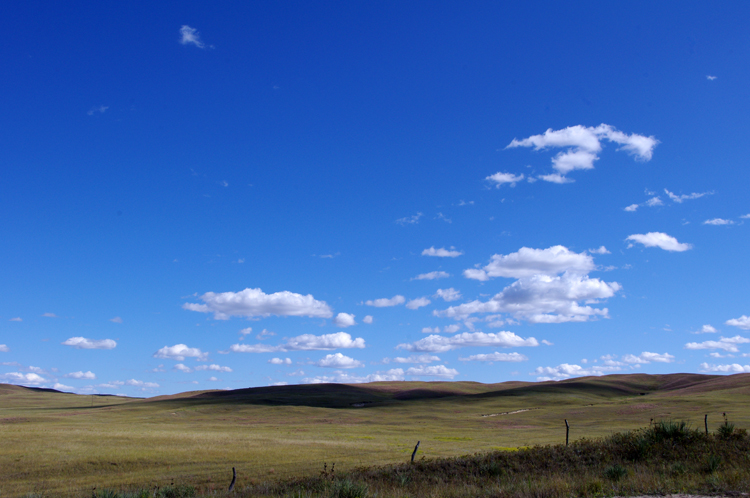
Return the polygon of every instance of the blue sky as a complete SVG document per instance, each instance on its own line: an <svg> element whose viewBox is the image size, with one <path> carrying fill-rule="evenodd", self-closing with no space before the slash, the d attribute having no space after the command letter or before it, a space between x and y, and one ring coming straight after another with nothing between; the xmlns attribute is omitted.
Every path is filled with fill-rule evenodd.
<svg viewBox="0 0 750 498"><path fill-rule="evenodd" d="M750 39L746 27L750 7L742 2L684 2L570 3L553 2L256 2L129 4L23 2L9 7L0 21L4 35L0 193L1 227L0 381L77 392L148 396L190 390L320 382L399 380L531 381L613 373L750 372L748 141Z"/></svg>

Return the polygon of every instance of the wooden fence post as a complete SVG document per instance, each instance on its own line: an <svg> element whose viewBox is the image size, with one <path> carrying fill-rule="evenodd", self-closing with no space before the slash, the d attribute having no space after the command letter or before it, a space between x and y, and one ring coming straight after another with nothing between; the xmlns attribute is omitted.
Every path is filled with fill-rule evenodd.
<svg viewBox="0 0 750 498"><path fill-rule="evenodd" d="M228 489L229 492L232 492L234 488L236 481L236 471L234 466L232 469L233 473L233 477L230 485Z"/></svg>
<svg viewBox="0 0 750 498"><path fill-rule="evenodd" d="M420 446L420 441L418 441L411 456L411 462L413 463L415 456L418 450L419 444Z"/></svg>
<svg viewBox="0 0 750 498"><path fill-rule="evenodd" d="M704 420L705 434L708 435L707 416L707 413L704 417Z"/></svg>
<svg viewBox="0 0 750 498"><path fill-rule="evenodd" d="M568 446L569 440L569 424L567 420L568 419L565 419L566 431L566 446Z"/></svg>

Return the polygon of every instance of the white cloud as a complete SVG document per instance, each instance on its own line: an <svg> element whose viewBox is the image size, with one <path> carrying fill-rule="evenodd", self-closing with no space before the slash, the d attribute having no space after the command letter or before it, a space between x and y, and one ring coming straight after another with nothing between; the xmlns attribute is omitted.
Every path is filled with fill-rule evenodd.
<svg viewBox="0 0 750 498"><path fill-rule="evenodd" d="M452 379L460 373L457 370L448 368L444 365L422 366L409 368L405 374L418 377L432 377Z"/></svg>
<svg viewBox="0 0 750 498"><path fill-rule="evenodd" d="M207 313L212 311L216 320L225 320L232 316L259 317L267 317L272 315L283 316L301 316L323 318L328 318L332 316L332 309L323 301L315 300L312 295L303 295L286 291L277 292L272 294L265 294L260 288L254 289L247 288L239 292L228 292L220 293L208 292L199 297L206 304L184 303L183 309Z"/></svg>
<svg viewBox="0 0 750 498"><path fill-rule="evenodd" d="M423 213L419 212L415 215L398 219L395 222L403 226L407 225L408 224L416 224L420 221L419 220L423 215Z"/></svg>
<svg viewBox="0 0 750 498"><path fill-rule="evenodd" d="M510 184L511 187L515 187L517 182L524 180L524 174L516 175L509 173L498 172L494 174L486 177L485 179L494 183L496 188L498 188L504 184Z"/></svg>
<svg viewBox="0 0 750 498"><path fill-rule="evenodd" d="M417 277L414 277L410 280L431 280L450 277L450 274L444 271L434 271L427 273L418 275Z"/></svg>
<svg viewBox="0 0 750 498"><path fill-rule="evenodd" d="M732 220L730 220L719 218L715 218L713 219L707 220L702 223L705 225L731 225L736 223Z"/></svg>
<svg viewBox="0 0 750 498"><path fill-rule="evenodd" d="M363 367L363 363L350 357L346 356L341 353L327 354L324 358L314 363L316 366L328 368L343 368L345 369Z"/></svg>
<svg viewBox="0 0 750 498"><path fill-rule="evenodd" d="M335 375L329 376L317 376L313 378L306 378L302 381L309 384L330 383L366 383L373 382L396 381L400 381L404 380L404 373L403 369L397 368L383 372L379 371L373 374L365 376L358 376L341 371L335 372Z"/></svg>
<svg viewBox="0 0 750 498"><path fill-rule="evenodd" d="M603 245L596 249L589 249L588 253L597 254L611 254L610 250L605 249L607 248Z"/></svg>
<svg viewBox="0 0 750 498"><path fill-rule="evenodd" d="M634 212L638 209L639 205L640 204L632 204L624 208L624 210L630 212Z"/></svg>
<svg viewBox="0 0 750 498"><path fill-rule="evenodd" d="M595 278L566 272L562 275L553 277L546 275L535 275L517 280L485 303L477 300L432 313L436 316L464 319L475 313L510 313L517 319L523 319L533 323L555 323L588 321L598 316L608 317L608 310L578 305L579 301L593 303L613 296L622 287L616 282L605 282Z"/></svg>
<svg viewBox="0 0 750 498"><path fill-rule="evenodd" d="M363 318L362 322L366 324L372 324L374 320L373 316L369 315L367 315Z"/></svg>
<svg viewBox="0 0 750 498"><path fill-rule="evenodd" d="M183 25L180 29L181 38L180 43L184 45L192 44L199 48L204 48L205 46L203 42L201 41L200 36L197 30L187 25Z"/></svg>
<svg viewBox="0 0 750 498"><path fill-rule="evenodd" d="M392 298L382 298L373 300L369 300L365 301L365 305L376 307L390 307L399 305L405 302L405 297L401 295L397 295Z"/></svg>
<svg viewBox="0 0 750 498"><path fill-rule="evenodd" d="M57 382L53 385L53 389L60 391L73 391L75 388L71 386L68 386L58 382Z"/></svg>
<svg viewBox="0 0 750 498"><path fill-rule="evenodd" d="M657 247L667 251L678 252L682 252L691 249L693 245L686 243L679 243L676 238L660 232L650 232L646 234L632 234L625 239L642 244L646 247Z"/></svg>
<svg viewBox="0 0 750 498"><path fill-rule="evenodd" d="M64 377L68 378L81 379L93 380L96 379L96 375L93 372L89 371L86 372L80 371L76 372L72 372L65 375Z"/></svg>
<svg viewBox="0 0 750 498"><path fill-rule="evenodd" d="M249 334L253 332L251 331L254 330L250 327L245 328L241 329L239 333L244 336Z"/></svg>
<svg viewBox="0 0 750 498"><path fill-rule="evenodd" d="M42 314L42 317L46 317L55 318L58 316L54 313L53 313L46 312Z"/></svg>
<svg viewBox="0 0 750 498"><path fill-rule="evenodd" d="M515 352L511 353L503 353L495 352L490 354L479 354L466 357L459 357L460 361L499 362L517 362L528 361L528 358L524 355Z"/></svg>
<svg viewBox="0 0 750 498"><path fill-rule="evenodd" d="M195 367L195 371L211 371L226 372L228 373L234 371L230 367L217 365L218 364L212 364L210 365L200 365Z"/></svg>
<svg viewBox="0 0 750 498"><path fill-rule="evenodd" d="M421 255L425 256L442 257L447 257L454 258L463 255L463 251L457 251L453 246L449 249L441 248L437 249L433 246L429 248L422 251Z"/></svg>
<svg viewBox="0 0 750 498"><path fill-rule="evenodd" d="M203 361L207 360L208 354L207 352L203 352L198 348L191 348L184 344L177 344L171 347L167 346L163 347L153 354L153 357L157 358L170 359L178 361L184 361L186 357L196 358L199 361Z"/></svg>
<svg viewBox="0 0 750 498"><path fill-rule="evenodd" d="M443 330L446 333L454 333L458 331L461 327L461 326L457 324L453 324L451 325L445 326Z"/></svg>
<svg viewBox="0 0 750 498"><path fill-rule="evenodd" d="M706 76L706 77L709 81L713 81L717 79L717 76L709 75Z"/></svg>
<svg viewBox="0 0 750 498"><path fill-rule="evenodd" d="M700 371L708 373L708 372L731 373L750 373L750 365L731 364L719 365L710 365L707 363L700 363Z"/></svg>
<svg viewBox="0 0 750 498"><path fill-rule="evenodd" d="M561 380L573 377L590 376L600 376L609 373L622 370L620 365L613 365L593 366L588 368L584 368L578 365L565 363L554 367L538 367L531 375L538 375L537 381Z"/></svg>
<svg viewBox="0 0 750 498"><path fill-rule="evenodd" d="M440 328L438 327L430 328L432 327L423 327L421 331L422 333L431 334L436 334L440 333Z"/></svg>
<svg viewBox="0 0 750 498"><path fill-rule="evenodd" d="M592 257L585 252L579 253L572 252L563 246L558 245L543 249L536 249L523 247L516 252L506 255L496 254L492 256L490 262L481 270L465 270L464 275L469 279L485 280L489 277L497 277L520 278L536 275L555 275L567 272L578 274L586 274L595 269Z"/></svg>
<svg viewBox="0 0 750 498"><path fill-rule="evenodd" d="M355 319L355 315L346 313L338 313L338 315L334 318L333 322L336 326L344 328L351 326L356 325Z"/></svg>
<svg viewBox="0 0 750 498"><path fill-rule="evenodd" d="M449 302L457 300L461 298L461 293L452 287L447 289L437 289L435 296L443 299L444 301Z"/></svg>
<svg viewBox="0 0 750 498"><path fill-rule="evenodd" d="M711 195L715 192L712 191L700 193L693 193L689 194L677 195L670 191L665 188L664 191L673 202L677 203L681 203L686 200L690 200L695 199L702 197L706 195Z"/></svg>
<svg viewBox="0 0 750 498"><path fill-rule="evenodd" d="M708 324L702 326L701 330L695 333L716 333L719 331L712 326Z"/></svg>
<svg viewBox="0 0 750 498"><path fill-rule="evenodd" d="M552 165L556 172L550 175L540 175L541 179L557 183L566 183L571 181L564 176L571 171L584 169L593 169L595 161L599 160L598 153L602 150L601 140L607 140L619 144L621 149L634 156L638 160L647 161L652 158L653 149L659 142L653 136L649 137L636 134L628 135L607 124L602 124L596 127L586 127L578 125L559 130L548 129L543 135L535 135L521 140L515 139L505 148L526 147L533 147L536 151L548 148L567 148L552 158Z"/></svg>
<svg viewBox="0 0 750 498"><path fill-rule="evenodd" d="M152 382L146 382L134 379L132 379L125 381L125 385L144 388L143 390L146 390L146 388L156 388L160 387L159 384Z"/></svg>
<svg viewBox="0 0 750 498"><path fill-rule="evenodd" d="M398 344L397 348L415 352L434 352L432 353L444 352L463 347L483 347L487 346L502 347L521 347L526 346L533 347L538 346L538 341L532 337L525 339L511 332L503 331L497 333L467 332L450 337L431 335L413 343Z"/></svg>
<svg viewBox="0 0 750 498"><path fill-rule="evenodd" d="M0 344L0 352L9 352L10 350L8 346L4 344Z"/></svg>
<svg viewBox="0 0 750 498"><path fill-rule="evenodd" d="M214 376L212 376L208 378L207 381L216 382L220 381L221 380Z"/></svg>
<svg viewBox="0 0 750 498"><path fill-rule="evenodd" d="M99 340L94 340L82 337L71 337L61 344L74 347L77 349L103 349L107 350L115 348L117 344L114 340L109 339Z"/></svg>
<svg viewBox="0 0 750 498"><path fill-rule="evenodd" d="M293 361L289 358L282 359L280 358L273 358L267 361L269 363L277 365L291 365Z"/></svg>
<svg viewBox="0 0 750 498"><path fill-rule="evenodd" d="M441 361L439 357L434 355L424 354L419 355L411 355L405 358L403 357L398 357L391 359L385 358L382 362L387 364L391 362L396 363L407 363L426 364L431 363L437 361Z"/></svg>
<svg viewBox="0 0 750 498"><path fill-rule="evenodd" d="M646 206L651 207L660 206L664 204L660 197L656 196L649 199L644 203Z"/></svg>
<svg viewBox="0 0 750 498"><path fill-rule="evenodd" d="M16 322L21 322L23 321L21 317L15 317L10 319L9 320L9 321Z"/></svg>
<svg viewBox="0 0 750 498"><path fill-rule="evenodd" d="M734 326L740 328L744 330L750 330L750 316L742 315L741 317L734 319L727 320L725 323L727 325Z"/></svg>
<svg viewBox="0 0 750 498"><path fill-rule="evenodd" d="M558 173L552 173L554 174L540 175L539 174L539 178L545 181L552 183L562 184L573 183L574 180L561 175Z"/></svg>
<svg viewBox="0 0 750 498"><path fill-rule="evenodd" d="M413 310L429 305L432 302L428 298L424 297L420 297L409 301L405 304L406 308Z"/></svg>
<svg viewBox="0 0 750 498"><path fill-rule="evenodd" d="M123 323L123 321L121 317L117 316L109 320L110 321L116 323Z"/></svg>
<svg viewBox="0 0 750 498"><path fill-rule="evenodd" d="M256 335L256 339L261 340L263 340L269 337L272 337L276 335L276 333L266 330L268 329L263 329L261 332Z"/></svg>
<svg viewBox="0 0 750 498"><path fill-rule="evenodd" d="M31 373L9 372L11 373L1 374L0 379L12 384L31 385L37 385L48 382L46 381L48 380L35 373Z"/></svg>
<svg viewBox="0 0 750 498"><path fill-rule="evenodd" d="M109 107L107 106L102 105L91 108L87 113L90 117L91 116L98 112L98 113L103 114Z"/></svg>
<svg viewBox="0 0 750 498"><path fill-rule="evenodd" d="M193 370L189 367L181 363L177 363L172 369L177 370L186 373L191 373Z"/></svg>
<svg viewBox="0 0 750 498"><path fill-rule="evenodd" d="M288 339L286 343L278 346L271 346L262 344L250 345L235 344L230 347L231 352L245 352L252 353L275 352L281 352L299 350L326 350L354 348L365 348L365 342L363 338L358 338L353 340L350 334L343 332L336 333L317 336L310 334L306 334Z"/></svg>
<svg viewBox="0 0 750 498"><path fill-rule="evenodd" d="M661 354L649 352L643 352L637 356L630 354L622 356L622 362L633 364L647 364L652 362L669 363L673 362L675 357L667 353Z"/></svg>
<svg viewBox="0 0 750 498"><path fill-rule="evenodd" d="M738 335L730 338L721 337L719 341L707 341L699 343L694 342L685 344L685 349L697 350L708 349L721 349L730 352L735 353L739 351L737 347L738 344L750 343L750 339L745 338Z"/></svg>
<svg viewBox="0 0 750 498"><path fill-rule="evenodd" d="M750 212L749 214L743 215L740 216L741 219L750 219Z"/></svg>

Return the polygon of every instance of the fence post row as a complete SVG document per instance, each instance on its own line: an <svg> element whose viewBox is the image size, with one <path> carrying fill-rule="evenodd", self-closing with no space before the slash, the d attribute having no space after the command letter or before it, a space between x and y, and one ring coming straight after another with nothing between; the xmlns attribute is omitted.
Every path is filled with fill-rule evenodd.
<svg viewBox="0 0 750 498"><path fill-rule="evenodd" d="M569 438L569 424L567 420L568 419L565 419L566 431L566 446L568 446Z"/></svg>
<svg viewBox="0 0 750 498"><path fill-rule="evenodd" d="M411 456L411 462L413 463L415 456L418 450L419 444L420 446L420 441L418 441Z"/></svg>

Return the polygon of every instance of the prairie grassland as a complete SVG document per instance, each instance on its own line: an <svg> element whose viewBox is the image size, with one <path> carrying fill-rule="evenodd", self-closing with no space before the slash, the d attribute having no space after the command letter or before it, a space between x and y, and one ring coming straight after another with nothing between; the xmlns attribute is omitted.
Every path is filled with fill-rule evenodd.
<svg viewBox="0 0 750 498"><path fill-rule="evenodd" d="M297 386L191 393L147 399L81 396L0 385L0 496L23 496L29 493L51 496L90 496L92 488L127 489L163 487L175 482L191 485L204 494L226 489L234 466L238 472L238 487L268 485L284 480L318 476L324 463L335 463L337 472L348 472L360 467L390 465L408 461L417 440L421 441L417 459L430 460L491 451L565 442L564 418L571 422L570 441L599 437L647 426L651 419L680 419L702 428L704 414L709 413L709 429L713 431L723 422L723 411L739 427L750 427L750 375L714 376L676 374L667 376L621 375L545 383L504 383L500 384L395 382L353 386L337 385Z"/></svg>

